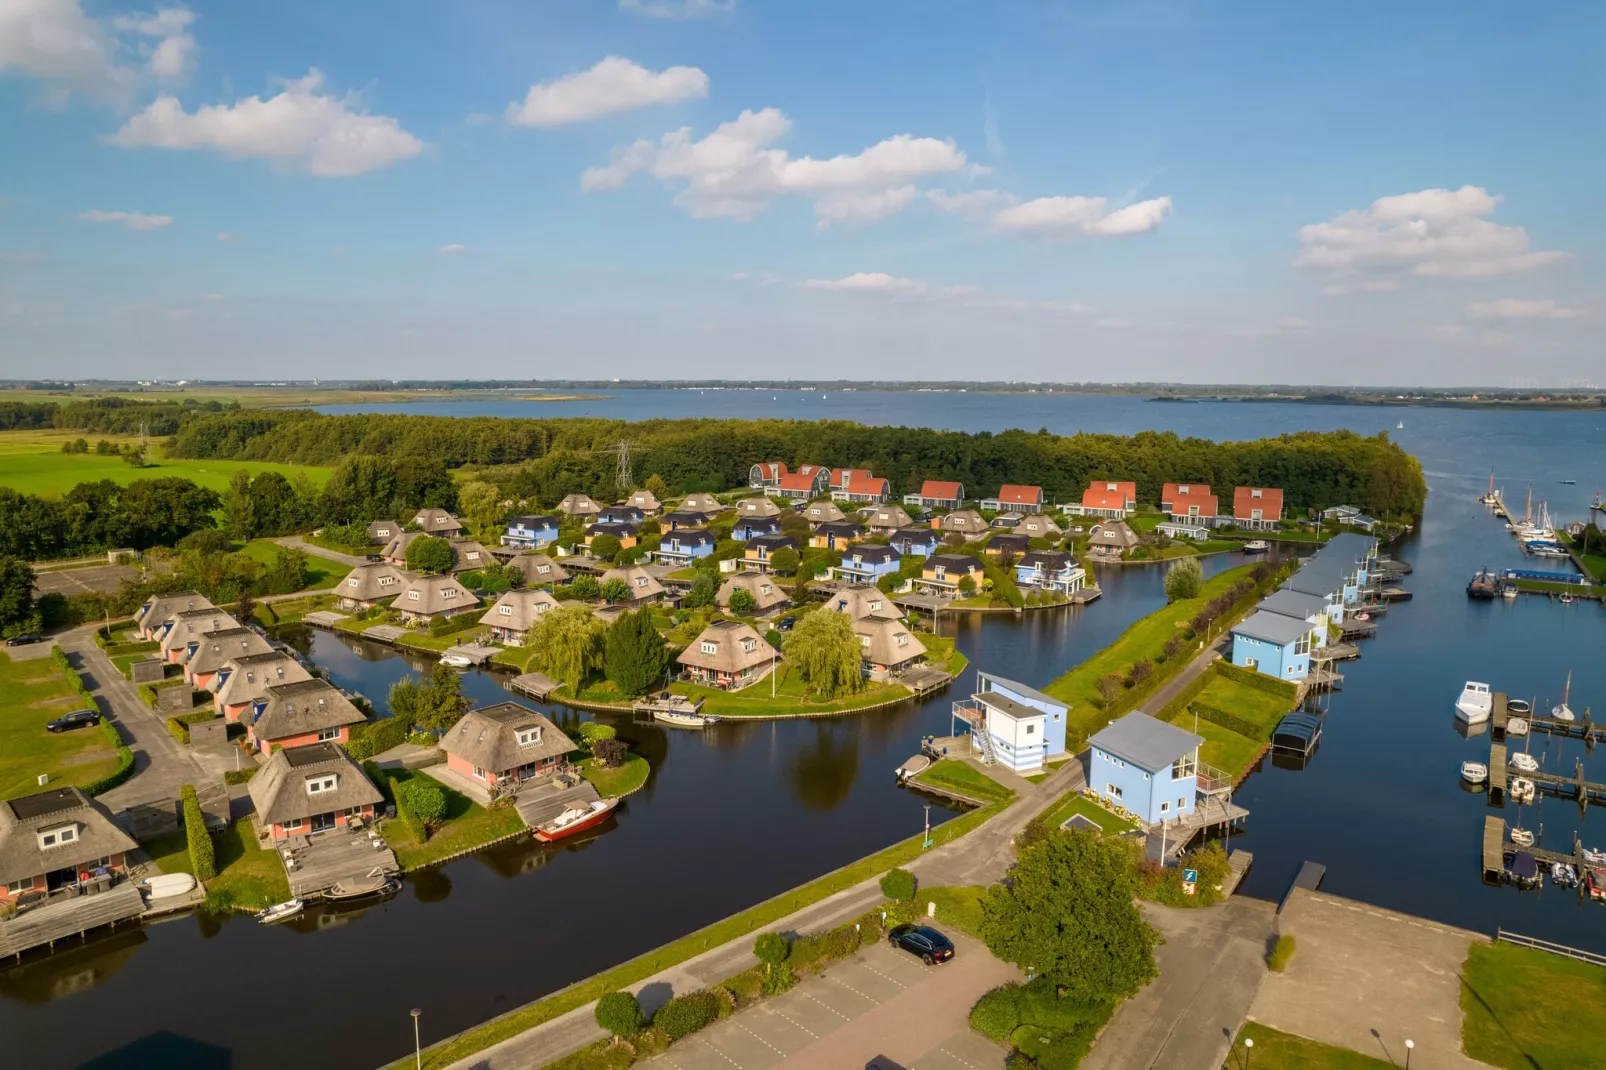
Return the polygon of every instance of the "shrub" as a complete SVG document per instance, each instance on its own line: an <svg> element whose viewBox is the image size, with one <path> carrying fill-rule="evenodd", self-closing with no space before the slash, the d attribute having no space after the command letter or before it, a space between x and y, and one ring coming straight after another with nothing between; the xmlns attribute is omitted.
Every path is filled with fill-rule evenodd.
<svg viewBox="0 0 1606 1070"><path fill-rule="evenodd" d="M1167 640L1162 649L1162 660L1168 662L1172 660L1183 649L1183 642L1180 637L1174 636Z"/></svg>
<svg viewBox="0 0 1606 1070"><path fill-rule="evenodd" d="M765 993L764 972L757 967L739 973L721 982L720 987L730 994L738 1003L747 1003L755 1001Z"/></svg>
<svg viewBox="0 0 1606 1070"><path fill-rule="evenodd" d="M228 785L237 785L246 783L256 774L260 767L254 765L248 768L226 771L224 775L224 783Z"/></svg>
<svg viewBox="0 0 1606 1070"><path fill-rule="evenodd" d="M117 748L118 765L112 772L101 778L82 786L81 790L88 796L93 796L103 793L121 785L133 774L135 761L132 750L123 742L114 722L104 719L100 726L101 733Z"/></svg>
<svg viewBox="0 0 1606 1070"><path fill-rule="evenodd" d="M196 879L202 882L216 878L216 871L214 847L193 785L185 784L181 789L181 804L192 871Z"/></svg>
<svg viewBox="0 0 1606 1070"><path fill-rule="evenodd" d="M431 637L439 637L470 629L478 625L479 621L479 614L471 612L452 615L437 615L431 618L427 631Z"/></svg>
<svg viewBox="0 0 1606 1070"><path fill-rule="evenodd" d="M1273 948L1267 958L1267 964L1269 969L1275 972L1283 973L1296 951L1295 938L1291 935L1280 935L1277 939Z"/></svg>
<svg viewBox="0 0 1606 1070"><path fill-rule="evenodd" d="M790 945L783 935L773 932L767 932L757 935L754 944L754 954L765 966L772 967L786 961L790 951Z"/></svg>
<svg viewBox="0 0 1606 1070"><path fill-rule="evenodd" d="M594 1012L597 1025L615 1036L631 1036L638 1032L645 1023L645 1016L637 999L633 994L622 991L604 993L598 1000Z"/></svg>
<svg viewBox="0 0 1606 1070"><path fill-rule="evenodd" d="M775 966L764 975L762 981L762 990L764 995L773 997L785 993L797 984L797 975L790 964L784 962Z"/></svg>
<svg viewBox="0 0 1606 1070"><path fill-rule="evenodd" d="M912 900L917 892L917 880L913 874L901 868L894 868L880 878L880 886L882 893L890 899L901 901Z"/></svg>
<svg viewBox="0 0 1606 1070"><path fill-rule="evenodd" d="M1172 602L1198 597L1204 582L1203 571L1197 558L1189 557L1178 559L1169 567L1164 580L1164 588L1168 601Z"/></svg>
<svg viewBox="0 0 1606 1070"><path fill-rule="evenodd" d="M1153 664L1144 658L1133 664L1130 669L1128 678L1130 685L1135 688L1140 686L1152 676Z"/></svg>
<svg viewBox="0 0 1606 1070"><path fill-rule="evenodd" d="M424 776L417 776L398 783L396 794L399 808L405 806L428 830L437 827L446 814L446 802L444 793L438 784Z"/></svg>
<svg viewBox="0 0 1606 1070"><path fill-rule="evenodd" d="M705 1027L719 1017L722 1003L712 990L702 989L669 1000L653 1017L653 1025L662 1030L673 1040L679 1040Z"/></svg>
<svg viewBox="0 0 1606 1070"><path fill-rule="evenodd" d="M170 734L182 744L188 745L191 741L190 725L216 719L217 715L212 709L208 708L187 714L170 716L166 720L166 726Z"/></svg>
<svg viewBox="0 0 1606 1070"><path fill-rule="evenodd" d="M617 730L614 726L597 722L585 722L580 725L577 731L582 743L590 748L600 741L616 739Z"/></svg>
<svg viewBox="0 0 1606 1070"><path fill-rule="evenodd" d="M983 994L971 1010L968 1023L972 1029L998 1042L1006 1042L1020 1022L1019 995L1020 984L1010 983L995 988Z"/></svg>
<svg viewBox="0 0 1606 1070"><path fill-rule="evenodd" d="M621 740L615 739L603 739L596 742L592 748L593 754L606 768L617 768L622 765L628 753L628 744Z"/></svg>

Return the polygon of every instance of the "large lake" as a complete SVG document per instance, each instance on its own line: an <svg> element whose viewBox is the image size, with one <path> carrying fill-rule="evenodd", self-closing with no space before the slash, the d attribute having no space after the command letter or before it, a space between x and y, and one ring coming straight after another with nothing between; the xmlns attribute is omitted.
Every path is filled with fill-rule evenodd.
<svg viewBox="0 0 1606 1070"><path fill-rule="evenodd" d="M70 1067L107 1054L115 1065L351 1067L402 1056L411 1044L409 1007L423 1007L426 1040L454 1032L914 833L924 820L924 800L893 785L892 771L927 733L948 731L951 693L876 714L811 722L731 724L699 735L621 724L621 733L656 763L653 778L601 835L570 848L498 848L410 878L396 901L362 912L317 915L299 927L260 928L246 920L180 919L0 971L0 1051L27 1052L30 1066ZM1492 469L1513 500L1532 482L1555 516L1582 519L1606 464L1606 415L1150 401L1086 396L627 390L604 402L442 402L368 408L443 415L810 416L970 430L1047 427L1051 432L1164 430L1210 438L1249 438L1303 429L1390 430L1423 464L1432 490L1422 527L1394 551L1415 564L1412 601L1394 608L1332 702L1323 745L1307 769L1262 768L1235 795L1253 814L1235 844L1256 854L1246 893L1275 899L1306 858L1328 865L1327 890L1487 932L1498 926L1605 952L1602 912L1555 888L1527 894L1481 886L1477 877L1484 801L1461 790L1456 771L1462 759L1487 756L1487 736L1466 738L1454 729L1451 705L1465 678L1481 678L1510 693L1554 699L1572 669L1574 709L1606 706L1606 613L1595 603L1469 603L1463 588L1476 568L1523 562L1509 534L1476 503ZM1127 624L1163 603L1158 568L1103 569L1106 597L1086 608L1015 617L970 615L950 622L973 666L1041 685L1113 639ZM338 680L375 698L415 667L391 649L312 632L301 639ZM1586 844L1606 844L1606 815L1552 800L1521 814L1554 847L1580 828ZM466 686L478 701L505 699L497 677L471 673ZM1545 767L1570 767L1575 746L1550 745ZM1606 760L1584 756L1595 779L1606 779Z"/></svg>

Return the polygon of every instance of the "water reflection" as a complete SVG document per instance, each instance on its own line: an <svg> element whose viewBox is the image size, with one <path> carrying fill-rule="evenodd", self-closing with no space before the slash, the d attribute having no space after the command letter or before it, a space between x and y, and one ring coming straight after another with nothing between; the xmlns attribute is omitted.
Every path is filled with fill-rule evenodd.
<svg viewBox="0 0 1606 1070"><path fill-rule="evenodd" d="M134 928L112 933L78 946L67 946L53 954L27 953L20 964L0 970L0 995L24 1003L41 1004L68 997L109 981L150 938L144 928Z"/></svg>
<svg viewBox="0 0 1606 1070"><path fill-rule="evenodd" d="M821 811L833 810L848 798L852 791L859 772L859 735L856 728L821 719L815 722L788 759L788 776L795 797L808 808Z"/></svg>

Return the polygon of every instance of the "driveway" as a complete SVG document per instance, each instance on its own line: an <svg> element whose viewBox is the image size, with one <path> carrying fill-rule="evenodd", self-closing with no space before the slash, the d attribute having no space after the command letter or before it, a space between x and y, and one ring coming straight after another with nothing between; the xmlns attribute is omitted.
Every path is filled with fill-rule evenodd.
<svg viewBox="0 0 1606 1070"><path fill-rule="evenodd" d="M300 550L310 555L321 557L355 567L369 563L368 558L343 553L310 544L299 536L287 536L272 540L280 545ZM375 546L375 553L379 548Z"/></svg>

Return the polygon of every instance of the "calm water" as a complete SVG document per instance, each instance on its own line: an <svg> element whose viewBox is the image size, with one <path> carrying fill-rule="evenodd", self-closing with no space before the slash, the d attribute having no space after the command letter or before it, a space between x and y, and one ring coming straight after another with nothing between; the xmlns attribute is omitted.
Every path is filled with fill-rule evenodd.
<svg viewBox="0 0 1606 1070"><path fill-rule="evenodd" d="M365 1067L404 1053L410 1043L408 1007L423 1007L426 1039L454 1032L919 831L924 801L893 786L891 772L928 732L947 732L950 694L860 718L723 726L699 735L620 723L621 733L656 765L652 780L598 837L562 850L519 846L486 852L410 878L396 901L366 911L316 916L296 929L189 917L0 972L0 1050L27 1051L31 1065L70 1067L109 1053L122 1065ZM1217 439L1346 426L1369 434L1404 417L1400 440L1423 460L1432 491L1423 527L1396 551L1415 565L1412 602L1394 608L1332 702L1323 746L1307 769L1257 771L1236 797L1254 812L1238 844L1256 853L1248 893L1278 897L1303 859L1325 862L1329 890L1485 931L1497 925L1604 951L1603 914L1552 888L1538 894L1481 887L1477 870L1484 802L1458 786L1459 761L1487 754L1487 736L1466 739L1454 729L1451 704L1466 677L1481 678L1515 694L1555 697L1572 668L1574 709L1606 705L1606 671L1599 665L1606 615L1596 604L1469 603L1463 585L1478 567L1519 561L1512 539L1475 501L1492 467L1514 500L1530 478L1559 517L1582 517L1606 458L1606 416L1232 404L1153 404L1130 398L848 393L808 396L813 415L975 430L1008 427L1127 432L1153 427ZM973 665L1041 685L1113 639L1129 622L1162 604L1159 569L1104 570L1105 597L1086 609L1014 617L973 615L951 623ZM752 414L753 392L631 391L603 403L407 405L397 411L463 414L652 416ZM394 650L311 632L311 653L342 682L378 700L410 667ZM1580 824L1576 808L1553 800L1522 815L1554 847ZM495 677L470 673L465 686L478 701L506 698ZM1582 822L1586 843L1606 843L1606 814L1593 813ZM776 415L801 415L802 395L781 393ZM263 1027L272 1008L295 1027ZM1545 767L1572 762L1553 744ZM298 991L339 996L303 1003ZM1589 763L1606 780L1605 758ZM953 816L934 806L933 823Z"/></svg>

